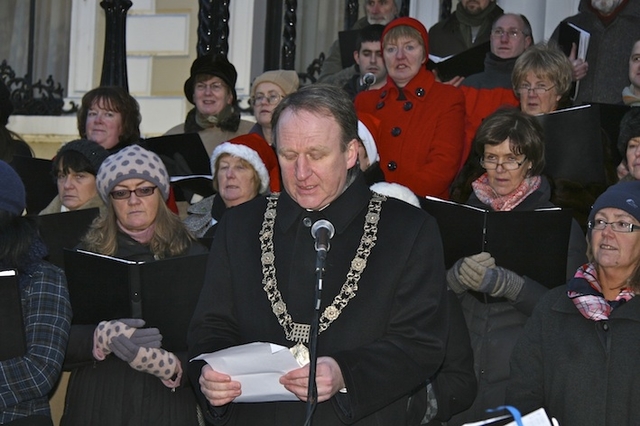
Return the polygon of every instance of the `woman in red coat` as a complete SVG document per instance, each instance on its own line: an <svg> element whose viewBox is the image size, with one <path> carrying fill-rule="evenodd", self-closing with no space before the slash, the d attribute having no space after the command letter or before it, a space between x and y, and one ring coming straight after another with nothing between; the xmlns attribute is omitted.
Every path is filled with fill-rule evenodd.
<svg viewBox="0 0 640 426"><path fill-rule="evenodd" d="M459 169L463 147L464 131L464 97L460 90L452 86L439 83L425 65L428 55L428 36L426 28L416 19L405 17L396 19L387 25L382 36L383 55L388 72L387 84L379 90L361 92L355 99L356 110L373 114L381 120L379 145L380 164L388 182L396 182L408 187L419 196L430 195L448 199L449 187Z"/></svg>

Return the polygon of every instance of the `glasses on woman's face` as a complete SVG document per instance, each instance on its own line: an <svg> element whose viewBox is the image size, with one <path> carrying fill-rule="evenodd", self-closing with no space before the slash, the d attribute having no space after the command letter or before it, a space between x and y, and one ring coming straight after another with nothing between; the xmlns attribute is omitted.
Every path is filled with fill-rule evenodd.
<svg viewBox="0 0 640 426"><path fill-rule="evenodd" d="M119 200L130 199L132 192L139 198L151 196L154 192L157 187L155 186L149 186L147 187L140 187L133 190L123 189L111 191L110 195L112 199Z"/></svg>
<svg viewBox="0 0 640 426"><path fill-rule="evenodd" d="M518 87L517 91L522 95L527 95L531 93L532 92L539 96L541 96L552 89L556 87L554 85L548 88L543 86L531 87L527 85L523 85L519 87Z"/></svg>
<svg viewBox="0 0 640 426"><path fill-rule="evenodd" d="M208 88L210 90L213 92L219 92L223 90L224 90L224 84L220 82L216 82L209 84L207 84L203 82L196 83L195 90L197 92L206 92Z"/></svg>
<svg viewBox="0 0 640 426"><path fill-rule="evenodd" d="M514 159L508 159L502 162L498 162L498 158L486 158L482 157L484 158L480 158L480 163L483 168L487 170L496 170L500 165L505 170L511 171L516 170L522 166L526 161L526 156L520 163Z"/></svg>
<svg viewBox="0 0 640 426"><path fill-rule="evenodd" d="M271 94L267 96L263 95L258 95L254 97L251 98L251 102L253 105L257 105L263 103L261 102L265 101L270 105L277 105L283 97L279 94Z"/></svg>
<svg viewBox="0 0 640 426"><path fill-rule="evenodd" d="M588 228L594 230L604 230L608 224L610 226L612 231L622 233L629 233L637 231L640 231L640 225L636 225L628 222L623 221L607 222L601 219L596 219L596 220L588 222Z"/></svg>

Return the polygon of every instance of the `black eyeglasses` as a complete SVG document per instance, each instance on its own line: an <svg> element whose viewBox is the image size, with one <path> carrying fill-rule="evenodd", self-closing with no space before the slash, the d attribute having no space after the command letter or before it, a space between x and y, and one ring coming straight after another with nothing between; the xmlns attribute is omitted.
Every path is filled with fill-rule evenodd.
<svg viewBox="0 0 640 426"><path fill-rule="evenodd" d="M504 170L512 171L517 169L521 167L526 161L526 157L520 162L513 160L507 160L499 163L497 159L491 158L487 159L483 158L480 158L480 164L484 169L489 170L494 170L498 168L498 166L502 166Z"/></svg>
<svg viewBox="0 0 640 426"><path fill-rule="evenodd" d="M120 200L129 199L133 192L139 198L151 196L154 192L157 187L155 186L149 186L147 187L140 187L133 190L129 190L125 189L111 191L110 194L111 197L116 200Z"/></svg>
<svg viewBox="0 0 640 426"><path fill-rule="evenodd" d="M534 93L539 96L541 96L552 89L555 88L555 85L552 86L547 88L548 87L531 87L524 85L519 87L518 86L517 91L522 95L529 94L533 92Z"/></svg>
<svg viewBox="0 0 640 426"><path fill-rule="evenodd" d="M610 226L612 231L622 233L629 233L633 232L640 231L640 225L637 225L623 221L607 222L601 219L597 219L594 221L588 221L588 228L594 230L604 230L608 224Z"/></svg>

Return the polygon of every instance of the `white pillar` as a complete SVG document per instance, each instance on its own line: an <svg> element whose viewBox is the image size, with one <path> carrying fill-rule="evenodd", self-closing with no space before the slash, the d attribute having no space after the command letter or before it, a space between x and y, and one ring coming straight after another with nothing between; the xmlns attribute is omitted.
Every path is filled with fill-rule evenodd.
<svg viewBox="0 0 640 426"><path fill-rule="evenodd" d="M569 16L576 14L580 0L538 0L534 1L528 0L498 0L498 4L508 13L519 13L525 15L531 23L534 37L536 43L548 40L558 23L563 19Z"/></svg>

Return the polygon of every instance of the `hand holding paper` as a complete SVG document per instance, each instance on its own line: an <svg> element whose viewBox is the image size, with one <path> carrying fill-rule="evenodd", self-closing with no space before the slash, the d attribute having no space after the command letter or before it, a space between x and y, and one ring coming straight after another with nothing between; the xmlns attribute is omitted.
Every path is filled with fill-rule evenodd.
<svg viewBox="0 0 640 426"><path fill-rule="evenodd" d="M199 381L202 391L212 404L216 403L220 405L233 401L240 402L299 401L298 397L283 386L279 381L281 377L290 371L301 368L289 350L283 346L268 343L254 342L221 350L213 353L200 355L191 360L203 360L211 367L213 371L203 368Z"/></svg>
<svg viewBox="0 0 640 426"><path fill-rule="evenodd" d="M341 389L345 387L344 380L340 368L335 360L330 357L320 357L317 362L316 381L318 396L318 402L323 402L329 399ZM309 365L305 366L289 372L280 378L280 382L288 390L294 394L302 401L307 401L307 395L309 379Z"/></svg>
<svg viewBox="0 0 640 426"><path fill-rule="evenodd" d="M202 392L212 406L222 406L231 402L242 394L241 385L239 381L232 381L230 376L216 371L207 363L202 369L199 381L200 388Z"/></svg>

